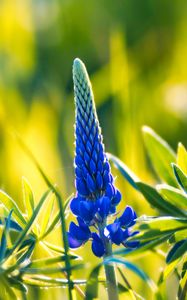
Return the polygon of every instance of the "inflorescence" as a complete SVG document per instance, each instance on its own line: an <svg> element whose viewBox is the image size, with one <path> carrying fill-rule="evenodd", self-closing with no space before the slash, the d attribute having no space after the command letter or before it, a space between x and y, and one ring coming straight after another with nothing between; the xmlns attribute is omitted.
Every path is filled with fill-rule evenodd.
<svg viewBox="0 0 187 300"><path fill-rule="evenodd" d="M131 232L131 227L135 224L136 214L131 206L127 206L121 216L116 218L110 225L107 220L110 215L116 215L116 206L121 202L121 194L114 184L114 179L112 175L109 162L105 153L101 131L95 107L91 84L85 67L80 59L74 59L73 73L76 113L75 131L76 147L75 159L74 163L75 167L75 185L77 192L76 197L71 200L70 207L71 211L77 218L78 225L73 222L70 223L68 235L68 239L70 248L77 248L85 244L88 240L92 240L92 251L96 256L101 257L107 254L108 245L113 243L117 245L123 244L126 247L134 248L138 246L137 241L128 241L127 239L138 232Z"/></svg>

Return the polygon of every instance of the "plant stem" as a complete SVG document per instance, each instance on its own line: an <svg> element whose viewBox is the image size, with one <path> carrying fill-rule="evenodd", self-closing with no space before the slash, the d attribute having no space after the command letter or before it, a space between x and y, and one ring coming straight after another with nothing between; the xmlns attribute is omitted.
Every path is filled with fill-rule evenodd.
<svg viewBox="0 0 187 300"><path fill-rule="evenodd" d="M112 255L112 247L111 242L107 239L105 235L104 236L105 221L103 225L102 223L102 226L99 226L99 231L101 239L102 239L105 246L105 254L103 259L104 263L105 274L106 278L106 283L108 296L108 300L117 300L119 299L118 294L117 280L116 279L115 269L114 265L105 263L105 259L108 257L111 257Z"/></svg>

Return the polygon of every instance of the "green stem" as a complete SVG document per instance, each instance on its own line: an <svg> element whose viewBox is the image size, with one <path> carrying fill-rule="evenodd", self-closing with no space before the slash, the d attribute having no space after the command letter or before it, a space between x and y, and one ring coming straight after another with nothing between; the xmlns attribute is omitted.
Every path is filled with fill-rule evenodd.
<svg viewBox="0 0 187 300"><path fill-rule="evenodd" d="M117 280L116 279L115 269L114 265L105 263L105 258L113 256L112 255L112 245L110 241L106 238L104 234L104 230L105 224L102 225L104 226L99 227L100 236L104 242L105 248L104 265L106 279L106 283L108 296L108 300L117 300L119 299L118 294Z"/></svg>

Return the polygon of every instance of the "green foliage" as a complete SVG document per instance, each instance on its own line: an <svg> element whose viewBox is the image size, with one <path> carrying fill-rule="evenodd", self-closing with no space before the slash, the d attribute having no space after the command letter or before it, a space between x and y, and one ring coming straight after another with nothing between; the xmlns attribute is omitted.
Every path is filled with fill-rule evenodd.
<svg viewBox="0 0 187 300"><path fill-rule="evenodd" d="M186 293L186 282L184 278L187 270L183 268L181 273L181 264L187 265L187 181L187 177L185 174L187 166L187 153L184 147L180 142L177 154L175 154L168 144L151 129L147 127L143 127L143 135L147 151L158 177L165 182L159 184L154 187L147 184L140 180L126 165L113 155L109 154L109 158L119 170L126 180L137 190L142 194L152 207L156 209L165 216L159 217L148 217L144 216L137 219L137 228L140 233L131 239L140 240L140 244L139 248L132 250L121 249L116 251L114 254L126 256L134 256L144 254L145 251L150 250L155 251L154 249L166 241L171 245L164 255L166 258L166 265L165 270L161 273L158 285L159 286L164 283L168 276L175 272L178 272L179 291L178 292L179 299L184 299L184 293Z"/></svg>

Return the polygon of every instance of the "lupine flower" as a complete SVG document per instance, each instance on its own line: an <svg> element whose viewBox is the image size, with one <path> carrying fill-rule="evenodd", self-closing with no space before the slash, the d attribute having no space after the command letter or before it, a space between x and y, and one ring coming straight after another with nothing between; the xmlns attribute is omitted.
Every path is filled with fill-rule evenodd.
<svg viewBox="0 0 187 300"><path fill-rule="evenodd" d="M121 202L121 194L114 184L114 179L111 173L110 165L105 152L101 131L95 107L91 84L85 66L79 59L75 59L73 66L73 75L76 113L75 130L75 158L74 162L75 170L75 177L76 197L70 202L70 208L73 214L77 217L78 225L71 221L68 234L69 246L72 248L77 248L81 246L89 240L92 240L92 251L96 256L101 257L106 254L107 243L113 243L117 245L122 244L127 247L137 247L137 242L128 242L127 239L135 233L131 233L131 228L135 223L136 215L133 209L129 206L126 207L122 215L111 224L107 224L107 217L116 213L116 206Z"/></svg>

